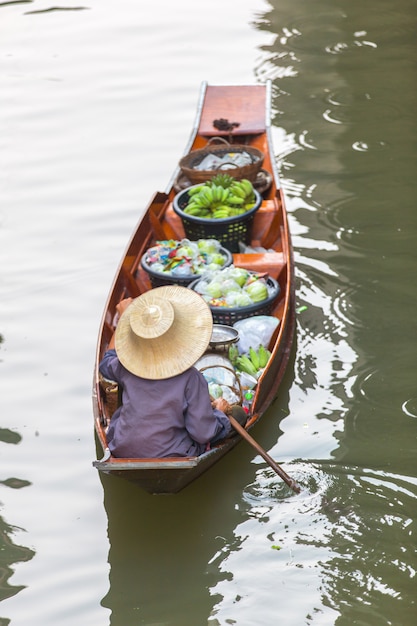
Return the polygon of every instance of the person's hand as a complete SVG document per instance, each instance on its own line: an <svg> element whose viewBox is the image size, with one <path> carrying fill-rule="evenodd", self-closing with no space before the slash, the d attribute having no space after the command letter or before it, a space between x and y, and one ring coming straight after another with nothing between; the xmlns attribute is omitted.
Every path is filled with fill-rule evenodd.
<svg viewBox="0 0 417 626"><path fill-rule="evenodd" d="M225 414L231 409L230 405L224 398L220 397L212 401L212 406L225 413Z"/></svg>
<svg viewBox="0 0 417 626"><path fill-rule="evenodd" d="M116 305L116 309L120 317L131 303L134 300L130 297L123 300Z"/></svg>

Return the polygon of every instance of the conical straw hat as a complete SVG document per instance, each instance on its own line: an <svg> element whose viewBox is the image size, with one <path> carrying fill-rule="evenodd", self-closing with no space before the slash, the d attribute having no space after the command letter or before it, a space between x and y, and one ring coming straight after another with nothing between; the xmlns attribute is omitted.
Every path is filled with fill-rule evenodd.
<svg viewBox="0 0 417 626"><path fill-rule="evenodd" d="M178 285L169 285L150 290L132 301L119 320L115 335L115 349L121 363L132 373L143 378L155 380L169 378L183 372L193 365L207 349L212 333L213 321L211 311L201 296L192 290Z"/></svg>

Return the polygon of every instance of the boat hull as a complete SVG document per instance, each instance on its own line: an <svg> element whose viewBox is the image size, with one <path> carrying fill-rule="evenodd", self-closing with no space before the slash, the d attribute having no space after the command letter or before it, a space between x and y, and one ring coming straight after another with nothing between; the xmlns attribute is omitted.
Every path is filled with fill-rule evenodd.
<svg viewBox="0 0 417 626"><path fill-rule="evenodd" d="M249 432L267 410L277 395L289 361L295 333L295 290L293 254L284 198L276 167L270 129L270 112L271 86L269 82L264 85L238 86L214 86L202 85L195 123L184 154L203 148L214 135L227 136L228 140L253 146L265 154L263 165L264 179L270 183L266 189L262 188L262 201L251 226L250 245L261 252L242 253L233 251L233 261L235 265L267 273L280 284L280 296L271 314L280 320L270 344L271 358L258 381L251 414L245 427ZM182 239L185 235L184 226L173 208L173 200L179 189L182 173L177 165L165 192L155 192L131 237L116 273L105 307L99 333L93 384L93 405L95 430L102 458L93 462L94 467L102 473L116 476L135 483L148 492L154 494L178 493L219 461L242 440L239 436L227 439L199 457L160 459L117 459L110 454L106 439L106 428L110 418L106 395L100 382L99 363L105 352L117 322L116 305L125 297L136 297L152 287L140 261L147 248L162 239ZM216 118L239 120L232 131L219 131L212 126Z"/></svg>

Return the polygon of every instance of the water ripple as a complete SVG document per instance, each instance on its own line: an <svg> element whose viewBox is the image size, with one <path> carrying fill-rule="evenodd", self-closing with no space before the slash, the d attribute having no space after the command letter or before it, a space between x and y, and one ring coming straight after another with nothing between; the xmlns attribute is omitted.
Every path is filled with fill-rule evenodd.
<svg viewBox="0 0 417 626"><path fill-rule="evenodd" d="M361 396L374 406L385 409L401 409L409 400L404 401L404 397L409 398L410 391L412 391L404 381L404 377L401 369L396 361L388 363L380 363L374 369L366 371L359 375L357 381L357 387Z"/></svg>
<svg viewBox="0 0 417 626"><path fill-rule="evenodd" d="M377 44L375 42L364 40L354 39L348 42L337 42L332 44L325 47L325 52L332 54L341 54L346 53L355 49L363 47L378 48Z"/></svg>
<svg viewBox="0 0 417 626"><path fill-rule="evenodd" d="M412 397L404 402L402 406L402 409L405 414L410 417L417 418L417 397Z"/></svg>
<svg viewBox="0 0 417 626"><path fill-rule="evenodd" d="M340 124L356 124L367 116L371 116L378 119L378 123L385 120L391 124L397 119L400 119L404 113L399 107L385 98L381 98L376 95L373 95L371 91L359 92L354 91L351 87L339 87L338 89L332 90L327 92L324 99L325 103L329 104L331 108L326 109L322 116L328 121ZM383 147L385 142L381 142Z"/></svg>
<svg viewBox="0 0 417 626"><path fill-rule="evenodd" d="M412 611L417 567L414 551L406 549L415 531L414 514L417 498L417 479L366 467L322 461L288 463L288 469L304 489L295 497L269 469L259 470L254 483L246 487L242 495L241 511L244 518L235 530L235 542L224 551L218 564L223 577L212 590L220 599L214 609L215 624L227 623L227 617L232 614L237 623L274 623L274 615L291 615L291 623L336 623L337 615L345 615L345 607L350 607L352 597L361 599L354 615L362 614L363 620L357 623L369 623L369 607L374 606L375 623L386 626L397 622L386 612L393 609L392 598L402 599ZM257 570L262 589L283 589L284 593L268 593L268 603L259 605L259 585L257 591L256 616L253 607L253 573ZM313 619L306 620L305 596L310 607L315 604L318 622ZM303 594L296 582L300 577L300 569L304 570L301 583L308 586L308 594ZM294 594L297 589L299 601L294 605ZM321 620L330 611L327 619Z"/></svg>
<svg viewBox="0 0 417 626"><path fill-rule="evenodd" d="M358 288L353 286L342 290L337 290L332 302L332 310L334 315L337 319L342 321L346 324L356 328L362 325L362 321L359 312L355 310L353 303L357 297Z"/></svg>
<svg viewBox="0 0 417 626"><path fill-rule="evenodd" d="M324 210L319 211L319 221L324 225L331 228L334 233L337 240L343 243L343 249L351 254L355 251L362 249L361 245L356 243L357 238L362 232L358 225L358 215L363 214L356 195L352 194L328 203Z"/></svg>
<svg viewBox="0 0 417 626"><path fill-rule="evenodd" d="M294 50L314 52L322 52L325 47L323 44L324 35L333 35L341 29L338 26L344 17L343 13L336 11L332 12L318 12L311 16L298 18L289 20L289 24L278 33L278 40L280 44Z"/></svg>
<svg viewBox="0 0 417 626"><path fill-rule="evenodd" d="M321 498L328 485L328 477L324 472L318 471L315 466L295 461L281 466L300 486L302 492L297 496L276 473L269 467L260 469L256 473L256 480L245 488L243 495L243 499L246 505L246 509L249 515L259 519L264 518L276 505L278 499L288 501L297 498L297 502L292 503L300 510L307 512L311 512L320 508Z"/></svg>

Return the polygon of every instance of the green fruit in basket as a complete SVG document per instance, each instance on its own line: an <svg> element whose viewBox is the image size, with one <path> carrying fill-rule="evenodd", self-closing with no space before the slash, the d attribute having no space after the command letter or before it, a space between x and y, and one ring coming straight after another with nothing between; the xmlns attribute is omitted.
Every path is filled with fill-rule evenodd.
<svg viewBox="0 0 417 626"><path fill-rule="evenodd" d="M202 208L202 204L199 202L197 198L193 198L186 206L184 209L184 211L189 210L198 209Z"/></svg>
<svg viewBox="0 0 417 626"><path fill-rule="evenodd" d="M227 278L229 279L224 280L221 284L222 295L226 295L232 292L240 291L240 287L238 283L232 278Z"/></svg>
<svg viewBox="0 0 417 626"><path fill-rule="evenodd" d="M194 253L193 249L189 246L180 246L176 251L176 256L181 257L193 257Z"/></svg>
<svg viewBox="0 0 417 626"><path fill-rule="evenodd" d="M222 219L226 218L230 216L230 208L225 206L222 206L212 212L212 217L215 219Z"/></svg>
<svg viewBox="0 0 417 626"><path fill-rule="evenodd" d="M222 196L221 200L222 204L226 203L228 198L229 194L230 193L228 188L224 188L222 192Z"/></svg>
<svg viewBox="0 0 417 626"><path fill-rule="evenodd" d="M252 183L246 179L241 179L243 180L235 181L231 186L231 191L244 198L249 197L253 194L254 189Z"/></svg>
<svg viewBox="0 0 417 626"><path fill-rule="evenodd" d="M253 282L246 287L245 286L245 290L249 295L254 303L262 301L268 298L268 291L267 287L265 283L259 280Z"/></svg>
<svg viewBox="0 0 417 626"><path fill-rule="evenodd" d="M199 195L207 204L207 206L209 206L213 203L214 199L213 198L213 189L210 187L204 186Z"/></svg>
<svg viewBox="0 0 417 626"><path fill-rule="evenodd" d="M244 198L241 197L236 195L229 195L227 199L228 204L233 205L243 205L244 203Z"/></svg>
<svg viewBox="0 0 417 626"><path fill-rule="evenodd" d="M247 193L240 184L241 183L233 183L230 188L230 192L235 196L245 199L247 195Z"/></svg>
<svg viewBox="0 0 417 626"><path fill-rule="evenodd" d="M213 184L218 185L224 188L228 188L232 184L235 179L229 175L227 174L217 174L211 179L210 183Z"/></svg>
<svg viewBox="0 0 417 626"><path fill-rule="evenodd" d="M214 255L218 253L219 243L217 240L211 239L200 239L202 240L198 240L197 245L199 249L202 253Z"/></svg>
<svg viewBox="0 0 417 626"><path fill-rule="evenodd" d="M213 201L215 203L223 203L223 195L225 191L225 190L222 186L216 185L214 185L210 188L212 189ZM226 196L228 195L227 193Z"/></svg>
<svg viewBox="0 0 417 626"><path fill-rule="evenodd" d="M253 303L249 295L243 291L239 291L237 292L233 292L228 294L228 300L230 305L234 308L240 308L252 305Z"/></svg>
<svg viewBox="0 0 417 626"><path fill-rule="evenodd" d="M228 276L231 278L241 287L245 284L247 280L250 275L249 271L243 268L237 267L233 267L228 270Z"/></svg>
<svg viewBox="0 0 417 626"><path fill-rule="evenodd" d="M210 217L210 209L206 208L200 208L197 212L193 213L194 216L202 218L206 218Z"/></svg>
<svg viewBox="0 0 417 626"><path fill-rule="evenodd" d="M197 216L201 216L205 213L207 214L209 210L197 205L192 205L185 207L184 212L185 213L191 215Z"/></svg>
<svg viewBox="0 0 417 626"><path fill-rule="evenodd" d="M203 188L204 185L197 185L199 186L195 186L188 189L188 194L189 196L193 196L200 193L200 192Z"/></svg>
<svg viewBox="0 0 417 626"><path fill-rule="evenodd" d="M216 253L211 256L211 264L213 264L216 266L220 266L224 265L225 261L225 257L223 254L219 253Z"/></svg>
<svg viewBox="0 0 417 626"><path fill-rule="evenodd" d="M188 208L190 206L194 206L202 208L208 208L206 200L200 195L196 195L198 196L193 196L189 203L187 204Z"/></svg>
<svg viewBox="0 0 417 626"><path fill-rule="evenodd" d="M188 203L186 208L197 206L203 208L210 208L213 201L212 192L208 187L202 186L199 192L193 195Z"/></svg>
<svg viewBox="0 0 417 626"><path fill-rule="evenodd" d="M222 288L221 284L213 281L213 282L208 283L206 287L206 293L212 298L220 298L222 294Z"/></svg>
<svg viewBox="0 0 417 626"><path fill-rule="evenodd" d="M242 208L232 207L230 207L229 214L230 217L235 217L243 214L246 213L246 210Z"/></svg>
<svg viewBox="0 0 417 626"><path fill-rule="evenodd" d="M248 180L246 179L242 179L240 182L241 187L245 190L246 194L246 196L251 196L249 195L253 194L253 187L252 183Z"/></svg>

